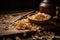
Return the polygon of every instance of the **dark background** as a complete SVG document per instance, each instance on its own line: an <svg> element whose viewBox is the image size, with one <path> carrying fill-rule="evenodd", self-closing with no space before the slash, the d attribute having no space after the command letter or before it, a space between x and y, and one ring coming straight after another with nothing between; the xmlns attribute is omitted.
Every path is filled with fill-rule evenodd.
<svg viewBox="0 0 60 40"><path fill-rule="evenodd" d="M9 11L13 11L20 10L33 9L38 9L39 7L39 3L43 0L0 0L0 12Z"/></svg>

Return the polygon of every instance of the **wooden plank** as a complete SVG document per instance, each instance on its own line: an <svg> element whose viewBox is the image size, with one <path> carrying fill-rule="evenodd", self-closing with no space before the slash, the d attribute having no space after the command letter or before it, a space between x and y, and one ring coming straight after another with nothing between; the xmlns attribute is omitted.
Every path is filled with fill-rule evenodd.
<svg viewBox="0 0 60 40"><path fill-rule="evenodd" d="M5 25L4 24L2 24L4 22L2 21L2 23L0 22L0 36L4 36L4 35L11 35L11 34L24 33L24 32L27 32L30 31L31 32L31 30L4 30ZM14 18L10 20L9 18L8 20L11 23L19 19L20 18L20 16L25 16L26 14L28 14L34 11L27 11L27 12L25 11L25 12L24 11L21 13L19 11L18 13L6 14L5 15L14 15L14 14L19 14L19 16L16 17L16 18ZM1 18L3 17L3 14ZM8 23L7 25L9 25ZM18 18L17 17L18 17ZM17 18L17 19L16 18ZM14 20L13 19L14 19ZM16 20L15 19L16 19ZM9 27L9 26L8 27Z"/></svg>
<svg viewBox="0 0 60 40"><path fill-rule="evenodd" d="M10 35L15 34L22 33L31 32L33 31L27 30L6 30L8 31L4 31L0 32L0 36Z"/></svg>

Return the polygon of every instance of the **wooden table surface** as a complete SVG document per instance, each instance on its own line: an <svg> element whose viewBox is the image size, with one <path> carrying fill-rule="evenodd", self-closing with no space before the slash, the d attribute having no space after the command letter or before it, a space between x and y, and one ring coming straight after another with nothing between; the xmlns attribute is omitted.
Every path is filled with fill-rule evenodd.
<svg viewBox="0 0 60 40"><path fill-rule="evenodd" d="M0 17L0 36L5 36L5 35L12 35L12 34L23 33L23 32L27 32L30 31L31 32L30 30L7 30L7 31L5 31L3 30L4 28L2 27L9 26L9 23L11 23L14 19L17 19L18 17L21 17L23 15L34 11L34 10L28 10L26 11L26 10L25 11L22 10L22 11L18 11L18 12L7 12L7 14L4 14L4 13L3 14L0 14L1 17ZM5 21L2 20L1 22L2 17L4 19L4 15L7 15L8 18L10 15L17 15L17 14L20 14L18 16L15 17L15 16L12 19L11 18L6 19L6 22L8 20L8 24L7 25L4 25L4 23L3 22L5 22ZM55 27L50 25L50 27ZM12 19L13 19L13 20ZM3 24L2 24L3 23Z"/></svg>
<svg viewBox="0 0 60 40"><path fill-rule="evenodd" d="M6 31L2 29L6 26L5 24L4 26L3 22L5 21L1 21L1 19L2 19L4 15L7 15L7 17L10 15L15 15L19 14L19 16L21 16L28 13L33 11L34 10L30 10L26 11L25 9L25 11L21 10L23 11L13 12L8 13L10 12L6 13L8 14L0 14L1 15L0 19L0 36L2 36L14 34L26 32L31 31L29 30L6 30ZM9 23L10 21L11 23L12 19L8 19L10 18L6 19L6 21L7 19ZM17 19L17 17L13 17L13 19L14 21L14 18ZM8 25L7 23L7 27Z"/></svg>

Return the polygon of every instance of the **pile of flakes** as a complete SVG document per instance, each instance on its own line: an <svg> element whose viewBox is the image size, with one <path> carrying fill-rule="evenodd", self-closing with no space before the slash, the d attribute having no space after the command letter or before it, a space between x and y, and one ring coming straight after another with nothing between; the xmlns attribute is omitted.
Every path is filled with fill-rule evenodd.
<svg viewBox="0 0 60 40"><path fill-rule="evenodd" d="M22 30L37 30L42 29L40 28L42 27L35 24L31 24L27 18L26 19L18 20L14 23L14 27L17 29Z"/></svg>
<svg viewBox="0 0 60 40"><path fill-rule="evenodd" d="M53 32L50 32L44 31L42 32L37 33L31 37L33 38L31 39L36 40L53 40L53 39L55 35Z"/></svg>
<svg viewBox="0 0 60 40"><path fill-rule="evenodd" d="M18 14L10 14L0 15L0 28L3 30L13 29L13 22L15 19L16 21L18 17L19 18L21 15L17 13Z"/></svg>

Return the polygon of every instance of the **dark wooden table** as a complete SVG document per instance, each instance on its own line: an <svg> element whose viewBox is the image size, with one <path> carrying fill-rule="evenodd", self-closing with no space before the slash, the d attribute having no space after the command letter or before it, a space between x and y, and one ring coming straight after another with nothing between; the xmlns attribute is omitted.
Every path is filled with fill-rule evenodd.
<svg viewBox="0 0 60 40"><path fill-rule="evenodd" d="M29 35L28 33L32 34L31 33L35 34L33 33L37 31L25 30L3 30L3 27L8 26L10 26L8 25L14 22L12 21L16 19L17 21L20 17L26 15L24 14L28 14L35 11L33 10L21 10L23 11L19 11L13 12L15 11L9 12L5 12L4 14L4 12L1 14L0 13L1 18L0 16L0 38L1 40L5 37L6 38L10 37L14 40L15 40L15 36L20 36L20 37L24 35L24 33L27 33ZM1 20L3 18L4 20L3 16L4 18L4 15L8 15L7 17L11 16L10 15L14 15L13 18L9 18L7 19L4 21ZM4 24L5 21L6 21L8 22L5 22L9 24L5 25ZM18 15L18 16L17 17L17 15ZM8 20L9 21L7 21L7 20ZM45 26L46 28L46 25ZM53 26L52 25L52 27L53 27Z"/></svg>
<svg viewBox="0 0 60 40"><path fill-rule="evenodd" d="M18 35L17 36L20 36L20 35L23 36L24 35L24 33L27 33L27 32L32 32L31 30L4 30L4 27L8 26L8 28L11 23L13 23L15 20L17 20L23 16L25 16L26 14L28 14L34 11L34 10L22 10L22 11L16 11L16 12L13 11L12 12L6 12L5 13L3 12L3 13L0 13L0 15L1 17L0 17L0 39L4 38L4 37L10 37L14 39L14 36ZM10 17L11 15L14 15L14 16L12 16L12 18L8 18L8 17ZM6 21L7 25L4 24L5 21ZM5 19L2 18L7 17ZM4 21L4 20L6 20ZM6 19L7 18L7 19Z"/></svg>

